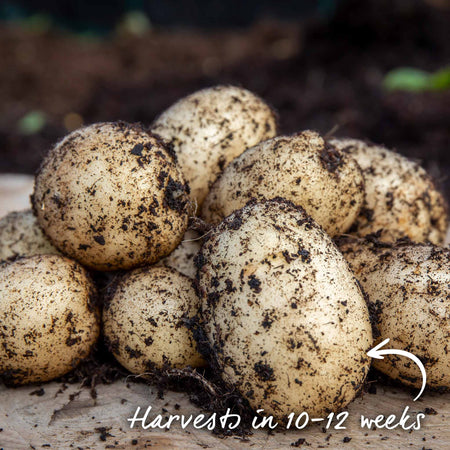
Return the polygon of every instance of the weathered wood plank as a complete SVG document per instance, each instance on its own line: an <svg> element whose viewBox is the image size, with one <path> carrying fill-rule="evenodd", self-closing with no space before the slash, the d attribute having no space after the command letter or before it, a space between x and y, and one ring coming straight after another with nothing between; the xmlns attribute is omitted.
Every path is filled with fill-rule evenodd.
<svg viewBox="0 0 450 450"><path fill-rule="evenodd" d="M348 409L349 417L345 424L347 430L332 430L322 431L323 424L310 426L304 430L276 431L272 436L265 431L255 431L247 442L232 437L220 439L205 429L197 430L190 426L184 431L177 423L168 431L155 429L144 430L140 428L130 429L127 419L133 416L137 405L144 409L152 405L151 420L158 414L165 416L172 414L197 415L202 412L188 401L186 394L168 391L161 400L155 390L144 384L120 381L110 385L97 386L98 396L95 400L91 398L89 389L71 385L61 392L62 385L54 382L42 385L46 393L42 396L30 395L36 388L30 386L12 389L0 386L0 438L0 446L7 450L41 448L48 444L57 449L81 448L115 448L119 449L134 448L145 448L151 444L151 448L183 448L187 449L208 448L259 448L270 449L287 448L301 437L314 448L321 446L328 448L367 448L390 449L419 448L446 449L450 448L450 394L427 393L417 402L412 401L411 393L407 389L377 386L377 394L368 394L352 403ZM361 413L371 418L380 414L401 416L406 405L410 407L409 414L413 417L426 408L433 408L438 414L427 415L420 430L410 432L399 428L395 430L367 430L360 427ZM343 442L345 437L352 438L348 443ZM102 435L102 427L106 429L106 435Z"/></svg>
<svg viewBox="0 0 450 450"><path fill-rule="evenodd" d="M33 189L34 177L28 175L8 174L0 175L0 218L12 211L18 211L30 208L29 196L31 195Z"/></svg>

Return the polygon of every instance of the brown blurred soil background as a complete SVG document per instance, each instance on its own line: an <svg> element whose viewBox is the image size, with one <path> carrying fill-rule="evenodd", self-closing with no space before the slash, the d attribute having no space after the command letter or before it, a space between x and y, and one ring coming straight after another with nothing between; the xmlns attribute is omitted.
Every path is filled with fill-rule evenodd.
<svg viewBox="0 0 450 450"><path fill-rule="evenodd" d="M450 122L450 90L431 92L385 91L382 80L391 69L406 66L434 72L450 63L450 10L422 1L351 0L342 2L330 18L309 17L291 22L260 20L249 27L234 29L152 28L138 35L122 31L101 37L88 37L63 31L25 28L13 23L3 23L0 27L0 173L34 173L49 147L68 132L84 123L113 120L138 121L148 124L163 110L177 99L197 89L219 83L237 84L256 92L268 101L279 112L281 131L288 133L310 128L326 133L370 139L418 160L441 182L446 194L450 199L450 181L448 177L450 166L449 128ZM27 126L30 116L41 124L30 130Z"/></svg>

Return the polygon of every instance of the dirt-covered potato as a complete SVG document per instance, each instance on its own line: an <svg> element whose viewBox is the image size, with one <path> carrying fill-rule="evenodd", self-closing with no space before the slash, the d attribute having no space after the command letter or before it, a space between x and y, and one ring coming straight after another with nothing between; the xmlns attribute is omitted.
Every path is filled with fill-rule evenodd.
<svg viewBox="0 0 450 450"><path fill-rule="evenodd" d="M180 242L187 227L188 217L188 189L174 156L158 138L148 133L137 124L113 123L99 123L74 131L54 147L46 157L36 178L34 194L32 199L34 211L43 230L58 249L89 267L98 270L129 269L141 265L154 263L171 252Z"/></svg>
<svg viewBox="0 0 450 450"><path fill-rule="evenodd" d="M427 375L427 384L434 388L450 388L450 351L449 347L450 329L450 249L444 249L428 244L397 243L391 246L359 239L354 240L346 239L339 243L340 248L363 287L376 311L376 325L380 334L379 341L390 338L389 347L411 352L421 360L425 367ZM410 386L421 388L422 376L418 367L408 358L395 355L373 360L373 365L388 376Z"/></svg>
<svg viewBox="0 0 450 450"><path fill-rule="evenodd" d="M315 417L343 408L353 399L360 389L369 369L370 361L366 354L372 343L372 334L367 305L356 281L339 251L328 236L302 209L280 199L251 204L233 213L215 228L203 245L196 259L198 291L202 301L200 325L209 343L212 362L227 383L237 388L254 409L264 408L265 414L270 414L281 420L288 414L306 412Z"/></svg>
<svg viewBox="0 0 450 450"><path fill-rule="evenodd" d="M110 298L106 300L103 314L104 332L109 348L119 362L132 373L140 374L156 369L196 367L205 365L205 361L197 351L196 344L191 331L186 325L187 321L197 314L199 306L199 300L189 278L170 268L153 266L132 271L122 277L118 282Z"/></svg>
<svg viewBox="0 0 450 450"><path fill-rule="evenodd" d="M200 90L178 101L159 116L150 128L172 145L176 153L186 179L189 183L191 190L191 197L200 206L207 194L211 184L227 164L246 149L261 141L276 136L276 119L273 111L263 100L247 90L233 86L218 86Z"/></svg>
<svg viewBox="0 0 450 450"><path fill-rule="evenodd" d="M37 255L2 264L0 270L0 378L11 384L21 384L47 381L63 375L73 369L84 358L88 355L99 334L100 317L94 301L95 291L94 285L84 268L76 262L58 255Z"/></svg>
<svg viewBox="0 0 450 450"><path fill-rule="evenodd" d="M228 166L213 185L203 205L202 215L207 222L216 223L234 211L242 207L251 199L261 200L282 197L301 207L332 236L338 235L344 232L350 227L357 216L364 199L364 188L362 175L358 166L352 157L333 148L317 133L312 131L305 131L295 135L278 137L263 142L247 150Z"/></svg>
<svg viewBox="0 0 450 450"><path fill-rule="evenodd" d="M41 254L59 254L58 250L53 246L44 234L37 223L36 219L31 210L12 212L0 219L0 260L5 260L9 258L31 256Z"/></svg>
<svg viewBox="0 0 450 450"><path fill-rule="evenodd" d="M182 241L176 249L169 255L160 261L157 265L160 266L164 266L172 268L192 279L194 279L196 274L196 268L194 263L194 259L201 247L202 237L196 230L188 229L185 234Z"/></svg>
<svg viewBox="0 0 450 450"><path fill-rule="evenodd" d="M407 237L416 242L424 242L428 241L435 244L442 244L445 238L448 224L446 204L444 198L436 188L431 178L422 167L410 160L381 146L354 139L341 138L329 140L334 146L354 157L363 171L366 192L364 205L352 229L356 235L363 236L377 232L380 239L387 242L394 242L401 237Z"/></svg>

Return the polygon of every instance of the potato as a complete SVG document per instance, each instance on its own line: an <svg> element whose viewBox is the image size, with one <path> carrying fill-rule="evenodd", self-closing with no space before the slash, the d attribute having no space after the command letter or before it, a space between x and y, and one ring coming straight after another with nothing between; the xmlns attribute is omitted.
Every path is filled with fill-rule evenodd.
<svg viewBox="0 0 450 450"><path fill-rule="evenodd" d="M58 254L58 251L45 236L37 223L31 209L22 211L12 212L0 219L0 260L5 260L11 258L37 255L40 254Z"/></svg>
<svg viewBox="0 0 450 450"><path fill-rule="evenodd" d="M202 237L196 230L188 229L185 234L182 241L176 249L169 255L160 261L157 265L169 267L174 269L186 276L194 280L196 273L196 268L194 263L194 259L201 247Z"/></svg>
<svg viewBox="0 0 450 450"><path fill-rule="evenodd" d="M360 240L347 240L340 242L340 248L377 311L377 327L380 333L379 341L389 338L388 348L404 350L412 353L420 359L425 367L427 375L427 385L434 388L450 388L450 351L448 347L450 333L450 249L437 247L429 244L398 243L391 246ZM385 359L373 359L373 366L390 377L410 386L420 388L422 384L422 376L418 366L408 358L396 356L385 356Z"/></svg>
<svg viewBox="0 0 450 450"><path fill-rule="evenodd" d="M55 246L64 253L93 269L105 271L130 268L154 263L170 253L180 243L188 224L188 188L174 157L160 140L139 126L118 122L95 124L72 132L49 152L36 178L33 205L39 224Z"/></svg>
<svg viewBox="0 0 450 450"><path fill-rule="evenodd" d="M159 116L152 125L151 129L172 145L176 153L186 179L189 183L191 190L191 198L200 206L207 194L210 186L217 176L229 162L248 148L263 140L276 136L276 120L274 112L263 100L247 90L233 86L216 86L198 91L178 101Z"/></svg>
<svg viewBox="0 0 450 450"><path fill-rule="evenodd" d="M193 288L191 280L175 270L164 267L148 267L130 272L119 280L111 297L105 304L103 315L104 331L110 350L121 364L131 372L138 374L157 369L196 367L205 365L205 361L197 351L195 341L185 322L196 314L199 306L199 301Z"/></svg>
<svg viewBox="0 0 450 450"><path fill-rule="evenodd" d="M428 241L435 244L442 244L445 238L448 222L445 200L435 186L431 178L422 167L410 160L381 146L368 143L359 140L348 139L332 139L330 142L339 149L354 157L362 169L365 183L366 196L363 208L352 229L356 235L361 236L377 233L380 240L388 242L394 242L401 237L407 237L416 242L424 242Z"/></svg>
<svg viewBox="0 0 450 450"><path fill-rule="evenodd" d="M80 361L88 355L99 334L100 317L94 302L95 290L94 285L84 268L74 261L58 255L37 255L1 265L0 270L0 363L0 377L10 384L22 384L47 381L63 375L75 368Z"/></svg>
<svg viewBox="0 0 450 450"><path fill-rule="evenodd" d="M290 412L299 413L305 411L314 418L345 407L357 395L366 377L370 363L366 353L372 345L372 333L367 306L359 287L342 256L326 233L301 209L281 199L251 204L233 213L217 226L203 245L196 259L198 292L202 301L200 317L201 328L210 344L210 358L225 382L238 390L255 409L263 408L265 412L282 421Z"/></svg>
<svg viewBox="0 0 450 450"><path fill-rule="evenodd" d="M280 196L300 206L332 236L343 233L350 227L357 216L364 199L364 191L362 175L358 166L352 158L329 145L317 132L306 131L290 136L281 136L261 143L246 151L231 163L213 185L203 206L202 213L205 220L215 224L235 210L241 208L252 198L259 200L268 199Z"/></svg>

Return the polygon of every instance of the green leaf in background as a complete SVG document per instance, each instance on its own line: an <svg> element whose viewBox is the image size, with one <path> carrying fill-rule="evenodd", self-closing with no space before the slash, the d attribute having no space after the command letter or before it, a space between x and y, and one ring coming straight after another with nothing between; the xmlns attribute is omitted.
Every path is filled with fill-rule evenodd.
<svg viewBox="0 0 450 450"><path fill-rule="evenodd" d="M38 110L34 110L29 112L18 121L17 126L19 132L24 135L31 135L37 133L42 130L46 123L46 117L44 112Z"/></svg>
<svg viewBox="0 0 450 450"><path fill-rule="evenodd" d="M145 13L141 11L136 10L134 11L130 11L124 15L122 19L117 28L118 33L123 33L130 34L138 36L144 35L147 31L151 29L151 25L150 21Z"/></svg>
<svg viewBox="0 0 450 450"><path fill-rule="evenodd" d="M430 81L433 87L433 89L440 90L445 90L450 88L450 67L447 67L436 72L430 76L431 80Z"/></svg>
<svg viewBox="0 0 450 450"><path fill-rule="evenodd" d="M400 68L390 71L385 77L383 81L383 87L388 90L401 90L415 92L445 90L450 88L450 66L434 73L430 73L425 71L413 68Z"/></svg>

